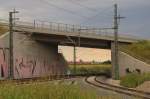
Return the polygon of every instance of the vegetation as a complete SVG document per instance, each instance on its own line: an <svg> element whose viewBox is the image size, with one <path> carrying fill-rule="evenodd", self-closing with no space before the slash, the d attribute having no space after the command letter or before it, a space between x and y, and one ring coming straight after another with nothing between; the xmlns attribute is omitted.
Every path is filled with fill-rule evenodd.
<svg viewBox="0 0 150 99"><path fill-rule="evenodd" d="M18 85L10 84L0 85L0 99L124 99L124 97L122 96L108 94L107 96L100 96L93 90L87 90L87 88L81 88L81 86L79 85L71 85L67 83L62 83L64 82L59 83L55 81L55 82L51 83L53 82L36 83L34 83L26 85Z"/></svg>
<svg viewBox="0 0 150 99"><path fill-rule="evenodd" d="M75 85L70 85L64 84L56 85L53 83L46 83L42 84L34 83L35 84L25 85L15 85L17 86L11 85L6 85L0 86L0 99L96 99L96 94L94 92L90 91L88 91L84 90L84 91L79 88L79 86Z"/></svg>
<svg viewBox="0 0 150 99"><path fill-rule="evenodd" d="M150 81L150 73L145 74L147 73L141 74L135 73L131 73L129 74L128 74L124 77L121 78L121 80L120 84L123 86L131 88L134 88L146 81Z"/></svg>
<svg viewBox="0 0 150 99"><path fill-rule="evenodd" d="M76 74L79 75L92 75L107 74L109 77L111 73L111 65L109 64L92 64L88 65L77 65L76 68ZM71 73L74 73L74 65L70 65L70 69Z"/></svg>
<svg viewBox="0 0 150 99"><path fill-rule="evenodd" d="M111 61L109 60L105 61L101 64L111 64Z"/></svg>
<svg viewBox="0 0 150 99"><path fill-rule="evenodd" d="M1 26L0 27L0 35L4 34L4 33L8 32L8 28Z"/></svg>
<svg viewBox="0 0 150 99"><path fill-rule="evenodd" d="M129 54L134 57L136 57L136 58L146 62L149 63L150 63L150 41L145 41L147 40L143 41L140 41L140 42L129 45L120 46L122 47L120 49L125 52Z"/></svg>

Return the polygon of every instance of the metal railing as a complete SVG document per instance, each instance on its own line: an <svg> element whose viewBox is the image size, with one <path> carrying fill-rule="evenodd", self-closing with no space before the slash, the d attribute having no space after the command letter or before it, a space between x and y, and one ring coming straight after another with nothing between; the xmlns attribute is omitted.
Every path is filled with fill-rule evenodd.
<svg viewBox="0 0 150 99"><path fill-rule="evenodd" d="M75 25L60 23L53 22L37 21L29 22L19 21L15 21L14 26L15 29L23 28L24 29L38 30L42 31L43 30L59 32L72 33L76 33L78 36L79 32L81 34L85 33L83 34L92 35L96 35L100 36L113 38L114 37L113 28L94 28L85 26ZM136 39L137 37L129 35L121 34L119 36L120 39L132 40L136 40L134 41L140 40L138 39L140 38ZM2 25L9 26L9 22L6 20L0 20L0 25Z"/></svg>

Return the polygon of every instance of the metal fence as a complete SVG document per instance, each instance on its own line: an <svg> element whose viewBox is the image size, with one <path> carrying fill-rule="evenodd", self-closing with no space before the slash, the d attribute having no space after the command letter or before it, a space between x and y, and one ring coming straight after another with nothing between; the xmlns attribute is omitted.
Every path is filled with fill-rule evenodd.
<svg viewBox="0 0 150 99"><path fill-rule="evenodd" d="M60 23L52 22L41 21L37 21L33 20L35 21L30 22L32 21L29 22L25 21L15 21L14 23L14 27L27 29L38 30L45 31L43 30L54 31L58 32L73 33L77 33L84 34L82 33L89 35L89 34L92 35L97 35L106 37L110 37L112 38L114 37L114 33L112 32L114 32L113 28L97 28L89 27L85 26L75 25ZM134 40L139 40L140 38L130 35L123 34L119 34L119 38L121 39ZM6 20L0 20L1 25L9 26L9 22Z"/></svg>

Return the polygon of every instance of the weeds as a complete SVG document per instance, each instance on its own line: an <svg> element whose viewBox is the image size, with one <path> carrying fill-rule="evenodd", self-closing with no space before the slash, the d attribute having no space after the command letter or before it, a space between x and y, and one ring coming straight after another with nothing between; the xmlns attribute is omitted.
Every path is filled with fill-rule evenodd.
<svg viewBox="0 0 150 99"><path fill-rule="evenodd" d="M127 87L134 88L141 84L145 81L150 81L150 73L139 74L135 73L133 73L126 75L126 76L121 78L121 80L120 84L123 86Z"/></svg>

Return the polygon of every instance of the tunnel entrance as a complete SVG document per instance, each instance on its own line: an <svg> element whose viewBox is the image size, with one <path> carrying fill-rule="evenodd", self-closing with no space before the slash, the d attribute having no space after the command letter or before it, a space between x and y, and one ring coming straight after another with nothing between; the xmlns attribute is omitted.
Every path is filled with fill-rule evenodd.
<svg viewBox="0 0 150 99"><path fill-rule="evenodd" d="M73 48L75 47L65 46L59 46L58 49L59 53L62 53L68 64L67 74L68 72L68 74L77 75L89 76L94 75L104 75L111 76L111 67L112 69L111 62L111 50L103 49L89 48L81 47L77 47Z"/></svg>

